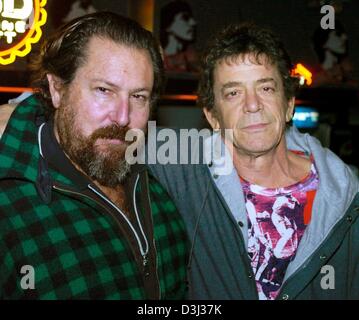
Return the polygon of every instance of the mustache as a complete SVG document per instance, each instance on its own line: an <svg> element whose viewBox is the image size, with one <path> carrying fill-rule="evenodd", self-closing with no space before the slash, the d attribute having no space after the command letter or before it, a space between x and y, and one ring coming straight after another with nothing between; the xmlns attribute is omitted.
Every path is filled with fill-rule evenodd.
<svg viewBox="0 0 359 320"><path fill-rule="evenodd" d="M90 138L92 142L94 142L99 139L117 139L127 143L125 140L126 134L130 129L128 126L122 127L119 126L115 124L112 125L97 129L91 134Z"/></svg>

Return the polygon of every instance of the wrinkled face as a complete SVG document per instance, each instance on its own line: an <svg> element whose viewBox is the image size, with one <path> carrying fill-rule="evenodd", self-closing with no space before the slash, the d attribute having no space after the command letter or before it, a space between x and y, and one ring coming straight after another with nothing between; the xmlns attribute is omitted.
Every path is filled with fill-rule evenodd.
<svg viewBox="0 0 359 320"><path fill-rule="evenodd" d="M51 75L48 76L53 104L56 109L55 116L55 133L66 154L90 177L105 186L116 186L124 177L128 171L129 167L124 158L128 144L125 140L125 134L130 129L140 129L145 131L150 111L150 102L153 83L153 68L149 54L145 51L118 44L110 40L95 37L90 40L87 50L87 58L85 63L76 70L75 78L68 86L64 87L58 84L58 79Z"/></svg>
<svg viewBox="0 0 359 320"><path fill-rule="evenodd" d="M294 106L294 98L289 101L285 98L283 84L280 75L276 66L268 63L264 57L259 60L260 64L256 62L253 56L245 56L220 61L215 67L213 76L214 82L214 108L210 111L204 110L206 116L211 125L215 129L233 129L234 149L241 154L256 156L267 153L275 149L278 145L284 141L283 137L286 124L291 119Z"/></svg>
<svg viewBox="0 0 359 320"><path fill-rule="evenodd" d="M336 54L342 54L346 53L346 47L347 35L344 33L338 35L336 31L334 30L329 33L329 34L327 42L324 44L324 48L327 49Z"/></svg>
<svg viewBox="0 0 359 320"><path fill-rule="evenodd" d="M192 41L194 38L195 27L196 23L191 14L187 12L178 12L180 13L176 14L171 25L167 28L167 32L168 32L174 35L178 38L182 40L188 41Z"/></svg>

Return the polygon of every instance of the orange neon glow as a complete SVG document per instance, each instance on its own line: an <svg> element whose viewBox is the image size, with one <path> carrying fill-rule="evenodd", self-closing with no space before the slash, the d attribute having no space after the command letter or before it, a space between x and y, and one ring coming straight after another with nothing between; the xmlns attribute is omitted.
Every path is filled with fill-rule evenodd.
<svg viewBox="0 0 359 320"><path fill-rule="evenodd" d="M11 93L22 93L26 91L33 92L33 89L26 87L1 87L0 85L0 92Z"/></svg>
<svg viewBox="0 0 359 320"><path fill-rule="evenodd" d="M312 83L313 82L312 77L312 73L303 65L299 63L298 63L292 71L292 76L298 76L298 75L303 78L308 86L310 86ZM305 83L300 83L303 84Z"/></svg>
<svg viewBox="0 0 359 320"><path fill-rule="evenodd" d="M14 62L17 56L22 57L26 56L31 50L31 45L37 43L40 39L42 35L41 27L46 23L47 17L47 13L44 7L48 0L33 0L33 9L31 14L28 18L29 21L32 22L30 27L23 39L12 47L6 50L0 51L0 64L5 65L10 64ZM14 10L19 10L18 8Z"/></svg>
<svg viewBox="0 0 359 320"><path fill-rule="evenodd" d="M177 95L165 95L161 96L161 99L166 100L174 100L191 101L196 101L197 99L197 95L183 95L179 94Z"/></svg>

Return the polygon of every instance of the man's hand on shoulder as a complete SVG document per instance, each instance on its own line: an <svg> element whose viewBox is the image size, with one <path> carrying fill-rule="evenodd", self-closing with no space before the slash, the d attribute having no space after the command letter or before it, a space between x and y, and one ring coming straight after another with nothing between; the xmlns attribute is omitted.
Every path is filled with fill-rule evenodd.
<svg viewBox="0 0 359 320"><path fill-rule="evenodd" d="M5 105L0 105L0 139L5 129L11 115L15 108L17 104L3 104Z"/></svg>

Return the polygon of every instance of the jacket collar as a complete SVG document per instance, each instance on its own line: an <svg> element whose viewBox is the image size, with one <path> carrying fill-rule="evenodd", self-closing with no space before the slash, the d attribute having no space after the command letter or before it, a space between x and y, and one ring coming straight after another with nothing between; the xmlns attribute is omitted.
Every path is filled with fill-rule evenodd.
<svg viewBox="0 0 359 320"><path fill-rule="evenodd" d="M39 149L41 153L42 151L42 156L54 169L62 174L71 181L75 186L81 190L86 189L91 180L79 171L75 167L71 162L64 152L57 140L54 133L54 127L53 120L44 123L42 127L40 127L39 132Z"/></svg>

